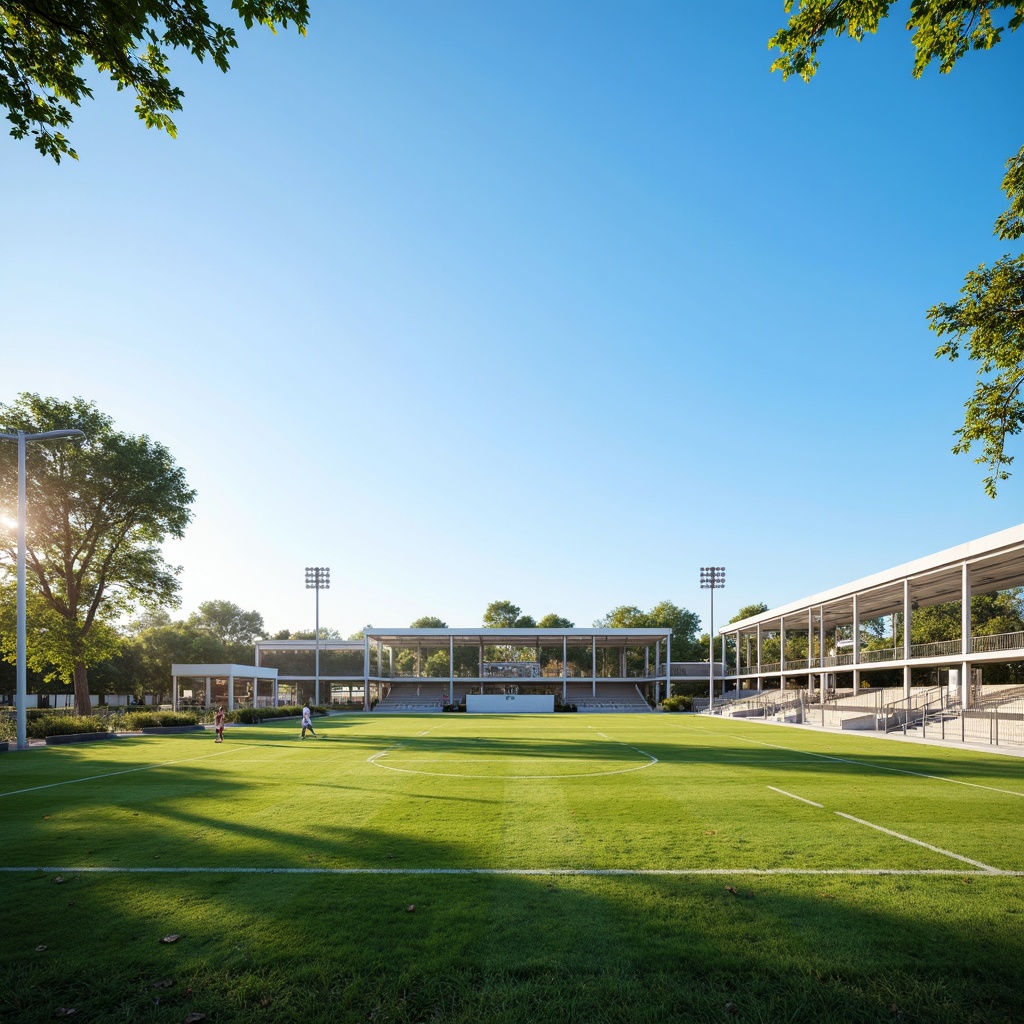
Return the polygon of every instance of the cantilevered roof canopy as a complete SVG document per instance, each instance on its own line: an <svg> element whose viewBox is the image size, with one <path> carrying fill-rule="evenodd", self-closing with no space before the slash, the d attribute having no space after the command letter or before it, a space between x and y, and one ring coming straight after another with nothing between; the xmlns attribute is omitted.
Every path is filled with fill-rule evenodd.
<svg viewBox="0 0 1024 1024"><path fill-rule="evenodd" d="M853 595L857 594L859 619L863 621L903 610L903 582L908 580L913 604L928 606L961 600L962 568L967 564L972 594L990 593L1024 585L1024 525L1018 526L927 556L770 610L758 615L720 627L719 634L731 634L777 623L780 617L793 617L794 627L800 614L821 608L825 628L850 621Z"/></svg>
<svg viewBox="0 0 1024 1024"><path fill-rule="evenodd" d="M379 629L367 628L364 632L369 641L392 647L431 646L447 648L450 642L456 646L508 646L512 647L561 646L564 637L569 646L589 646L592 641L599 648L616 648L652 646L672 635L669 627L639 628L517 628L499 629L483 628L429 628Z"/></svg>

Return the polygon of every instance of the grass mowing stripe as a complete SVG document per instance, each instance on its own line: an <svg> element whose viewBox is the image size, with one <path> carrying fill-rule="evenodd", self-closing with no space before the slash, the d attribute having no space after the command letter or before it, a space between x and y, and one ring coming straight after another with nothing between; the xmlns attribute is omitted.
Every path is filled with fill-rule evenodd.
<svg viewBox="0 0 1024 1024"><path fill-rule="evenodd" d="M818 753L766 742L732 734L724 734L727 738L745 741L762 746L794 753L803 753L810 757L867 767L874 769L923 778L1020 797L1024 797L1024 792L1011 790L971 783L942 776L928 774L876 764L869 762ZM690 729L717 737L724 735L715 731L694 727L673 725L672 727Z"/></svg>
<svg viewBox="0 0 1024 1024"><path fill-rule="evenodd" d="M823 809L823 805L770 785L767 788L777 793L805 803L817 808Z"/></svg>
<svg viewBox="0 0 1024 1024"><path fill-rule="evenodd" d="M998 872L999 869L972 859L932 845L889 829L842 812L836 810L835 814L846 819L866 826L907 842L915 844L936 853L974 865L987 873Z"/></svg>
<svg viewBox="0 0 1024 1024"><path fill-rule="evenodd" d="M235 750L227 751L217 751L210 754L170 761L91 776L32 787L14 791L0 792L0 797L16 795L82 782L96 780L125 774L138 772L230 754ZM252 745L236 746L236 750L249 749Z"/></svg>
<svg viewBox="0 0 1024 1024"><path fill-rule="evenodd" d="M883 868L846 869L780 868L688 868L675 869L581 868L462 868L455 867L397 868L354 867L350 868L245 866L198 866L125 867L101 866L65 867L53 866L0 866L0 873L119 874L223 874L423 876L449 875L466 876L520 876L541 877L556 876L687 877L710 876L879 876L1024 877L1024 871L1006 870L990 867L979 870Z"/></svg>

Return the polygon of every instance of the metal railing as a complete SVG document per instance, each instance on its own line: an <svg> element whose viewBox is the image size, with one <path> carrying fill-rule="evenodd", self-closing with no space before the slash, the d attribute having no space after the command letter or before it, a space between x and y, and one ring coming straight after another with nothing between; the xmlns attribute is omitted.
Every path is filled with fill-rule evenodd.
<svg viewBox="0 0 1024 1024"><path fill-rule="evenodd" d="M862 650L860 653L860 659L861 663L875 663L896 660L899 656L900 649L892 648L886 648L884 649L874 649Z"/></svg>
<svg viewBox="0 0 1024 1024"><path fill-rule="evenodd" d="M976 653L1006 651L1024 648L1024 632L1014 632L1012 633L978 636L973 637L971 643L971 652Z"/></svg>
<svg viewBox="0 0 1024 1024"><path fill-rule="evenodd" d="M911 644L911 658L921 658L954 655L962 653L962 643L960 639L921 644Z"/></svg>

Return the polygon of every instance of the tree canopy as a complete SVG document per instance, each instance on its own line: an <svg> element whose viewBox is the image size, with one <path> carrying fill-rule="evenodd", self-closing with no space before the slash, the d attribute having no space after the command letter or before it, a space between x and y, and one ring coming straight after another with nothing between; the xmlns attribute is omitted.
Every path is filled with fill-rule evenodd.
<svg viewBox="0 0 1024 1024"><path fill-rule="evenodd" d="M942 340L935 357L956 360L963 351L977 363L978 381L964 408L964 423L955 433L954 453L963 454L980 447L976 462L989 467L984 482L985 492L995 498L999 481L1005 480L1014 457L1006 452L1006 438L1018 434L1024 425L1024 405L1019 396L1024 377L1024 255L1006 254L990 267L982 265L967 274L958 302L934 304L927 312L930 327ZM948 73L967 52L990 50L1024 23L1024 0L911 0L906 29L911 32L915 55L912 72L916 78L935 60L941 72ZM796 75L808 82L819 69L818 51L830 34L858 39L877 31L895 5L894 0L785 0L784 9L792 17L768 42L780 52L771 67L786 78ZM1024 236L1024 147L1008 159L1002 185L1009 206L995 220L994 233L1000 240L1016 240Z"/></svg>
<svg viewBox="0 0 1024 1024"><path fill-rule="evenodd" d="M256 640L265 638L267 634L262 615L257 611L246 611L233 602L225 600L212 600L201 603L196 611L188 618L188 624L207 630L219 639L226 647L246 649L251 655L251 650Z"/></svg>
<svg viewBox="0 0 1024 1024"><path fill-rule="evenodd" d="M0 405L0 421L7 431L41 432L60 429L81 429L86 434L82 441L32 444L26 460L27 522L26 594L29 634L28 664L74 682L76 706L81 714L90 713L87 666L110 657L121 647L117 621L137 606L157 607L177 604L178 569L166 563L159 546L168 538L181 538L190 520L195 492L187 486L184 473L163 445L147 437L117 432L110 417L82 398L67 401L26 393L9 405ZM16 528L0 524L0 596L4 613L0 617L0 647L8 660L15 655ZM0 503L13 510L17 501L17 452L14 443L0 444Z"/></svg>
<svg viewBox="0 0 1024 1024"><path fill-rule="evenodd" d="M87 81L88 64L111 79L118 90L131 90L136 96L135 111L146 126L177 134L171 114L182 107L183 90L171 83L168 50L184 50L226 72L230 51L238 45L235 28L212 19L205 3L192 0L0 0L0 101L12 126L11 135L18 139L33 137L35 149L59 162L63 156L78 157L62 130L73 122L72 108L94 95ZM273 30L293 24L304 35L309 16L308 0L231 0L231 8L247 29L259 24Z"/></svg>
<svg viewBox="0 0 1024 1024"><path fill-rule="evenodd" d="M627 605L619 606L594 622L596 628L638 628L667 627L672 629L672 658L676 661L698 660L704 656L699 643L700 616L665 599L646 612L635 606Z"/></svg>

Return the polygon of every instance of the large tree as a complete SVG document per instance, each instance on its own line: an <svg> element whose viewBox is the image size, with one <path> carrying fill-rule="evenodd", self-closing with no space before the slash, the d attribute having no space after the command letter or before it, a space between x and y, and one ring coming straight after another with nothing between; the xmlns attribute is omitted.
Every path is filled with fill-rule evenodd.
<svg viewBox="0 0 1024 1024"><path fill-rule="evenodd" d="M964 352L977 363L978 381L966 404L963 424L956 432L955 453L967 453L979 445L980 452L975 461L988 467L984 488L994 498L999 481L1006 479L1013 456L1006 452L1006 440L1024 428L1024 403L1019 395L1024 379L1024 255L1005 254L990 267L982 265L968 273L958 302L934 304L927 312L931 328L942 340L935 355L955 360ZM945 74L970 50L989 50L1024 23L1024 0L911 0L906 28L911 32L915 53L912 74L918 78L934 60ZM784 9L792 17L768 42L781 53L771 66L786 78L796 74L808 82L819 69L818 51L829 35L847 35L858 41L867 33L875 33L895 5L893 0L785 0ZM995 221L994 233L1002 240L1016 240L1024 236L1024 147L1008 159L1002 184L1009 206Z"/></svg>
<svg viewBox="0 0 1024 1024"><path fill-rule="evenodd" d="M61 130L73 122L71 109L93 94L86 77L94 69L110 78L118 90L126 89L135 93L137 114L148 127L176 134L172 113L182 108L183 91L171 83L168 50L185 50L201 61L209 60L224 73L229 69L228 54L238 44L234 27L213 20L204 0L0 0L0 105L6 109L14 138L32 137L37 150L59 162L62 156L78 157ZM230 6L247 29L258 23L273 30L293 24L304 35L309 15L308 0L231 0Z"/></svg>
<svg viewBox="0 0 1024 1024"><path fill-rule="evenodd" d="M262 615L257 610L246 611L233 602L225 600L210 600L200 604L197 611L189 617L188 624L207 631L220 640L229 656L225 660L246 664L252 656L255 642L266 637L267 633Z"/></svg>
<svg viewBox="0 0 1024 1024"><path fill-rule="evenodd" d="M27 459L27 600L30 635L28 662L34 669L48 671L74 684L76 706L80 714L89 714L88 666L114 655L122 642L116 623L135 607L173 606L177 601L179 569L165 562L160 546L167 538L180 538L191 519L190 507L196 495L165 446L147 437L117 432L111 418L83 399L67 401L26 393L9 405L0 405L0 422L6 432L82 429L84 441L32 444ZM0 621L0 645L6 658L14 657L16 639L14 626L16 530L8 522L0 527L0 599L4 613ZM16 445L0 443L0 504L12 510L16 507L17 483Z"/></svg>
<svg viewBox="0 0 1024 1024"><path fill-rule="evenodd" d="M649 611L643 611L635 606L619 606L593 623L596 628L633 628L668 627L672 629L672 656L674 661L698 660L706 654L707 647L701 648L698 638L700 619L699 615L666 600L660 602Z"/></svg>

